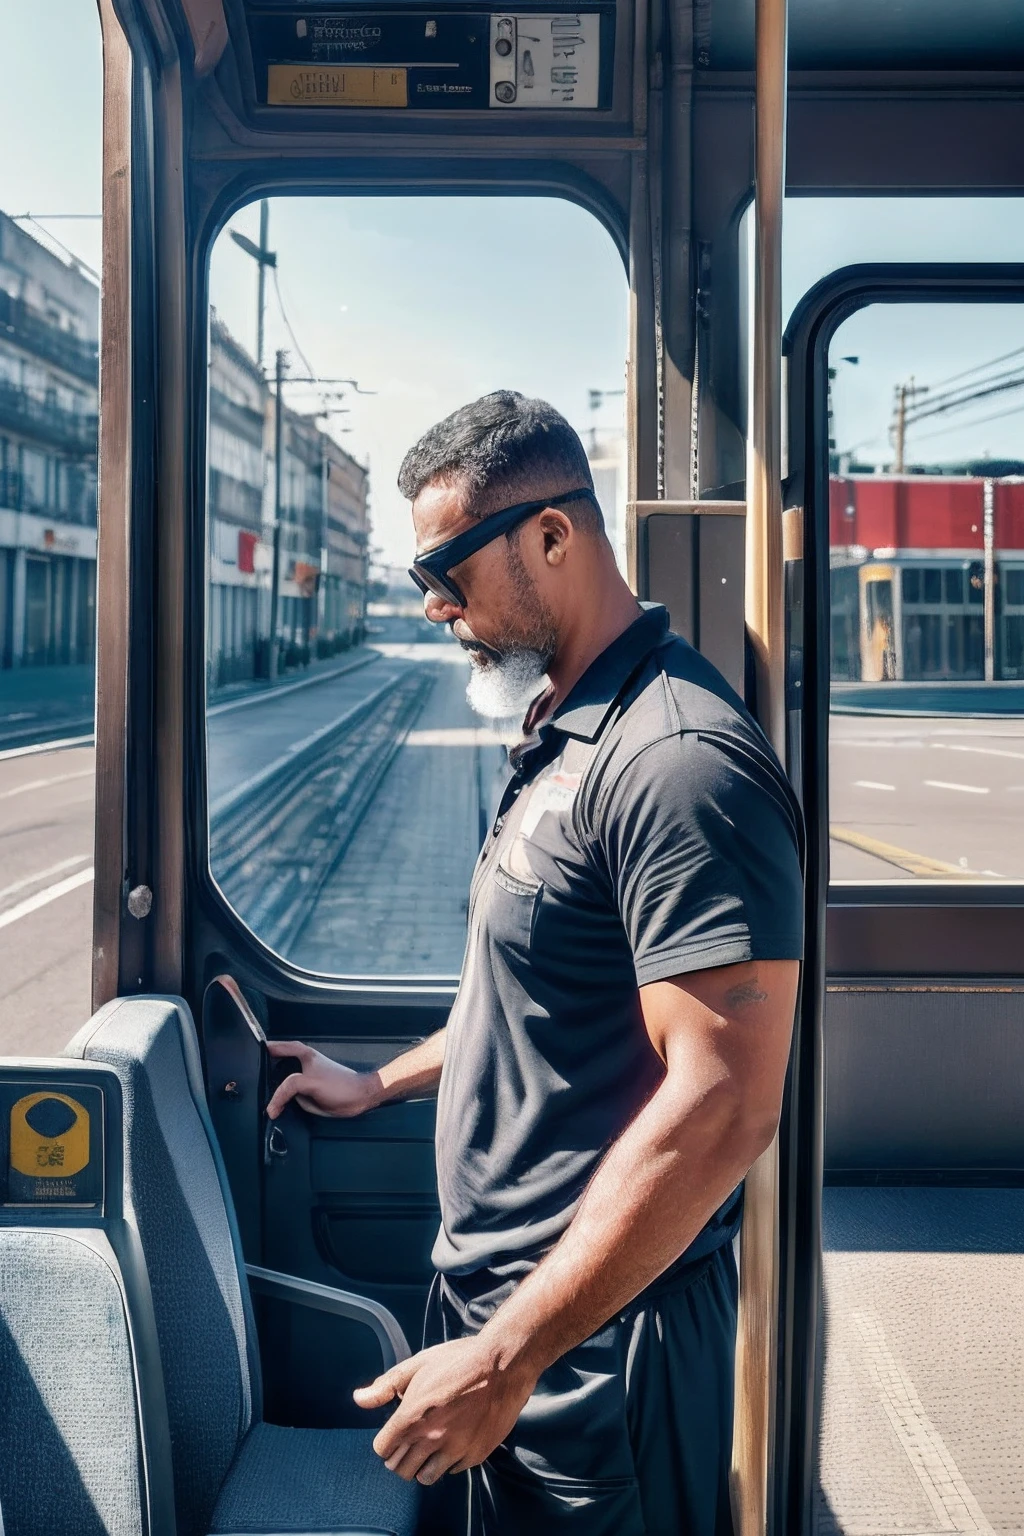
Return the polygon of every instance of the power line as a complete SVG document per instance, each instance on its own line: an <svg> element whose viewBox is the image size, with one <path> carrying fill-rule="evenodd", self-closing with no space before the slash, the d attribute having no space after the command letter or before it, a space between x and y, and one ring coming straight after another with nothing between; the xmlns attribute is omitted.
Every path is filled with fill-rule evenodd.
<svg viewBox="0 0 1024 1536"><path fill-rule="evenodd" d="M67 221L82 220L102 220L102 213L55 213L37 214L25 213L20 215L8 215L15 223L22 220L39 221L50 221L63 220Z"/></svg>
<svg viewBox="0 0 1024 1536"><path fill-rule="evenodd" d="M928 398L919 405L912 405L906 409L906 424L909 425L926 417L957 409L978 399L1024 386L1024 374L1017 367L978 381L973 385L948 391L941 395L932 395L928 390Z"/></svg>
<svg viewBox="0 0 1024 1536"><path fill-rule="evenodd" d="M1024 354L1024 345L983 363L979 364L943 379L937 381L933 388L943 388L948 385L1018 356Z"/></svg>
<svg viewBox="0 0 1024 1536"><path fill-rule="evenodd" d="M27 222L34 225L46 239L59 248L69 259L74 265L90 275L98 284L101 280L100 275L76 253L44 227L39 221L42 216L34 216L29 213L17 216L11 216L13 222Z"/></svg>
<svg viewBox="0 0 1024 1536"><path fill-rule="evenodd" d="M1024 411L1024 402L1005 411L994 413L968 421L948 425L938 430L924 434L915 435L915 442L926 441L940 436L947 437L951 431L966 430L1017 415Z"/></svg>
<svg viewBox="0 0 1024 1536"><path fill-rule="evenodd" d="M297 354L312 377L313 382L318 383L319 381L316 371L310 363L299 342L287 314L281 293L277 269L275 265L271 270L277 299L284 324Z"/></svg>
<svg viewBox="0 0 1024 1536"><path fill-rule="evenodd" d="M938 437L947 437L951 431L967 430L996 421L1006 419L1024 412L1024 402L1007 410L989 414L979 418L947 425L937 430L922 434L915 433L915 443L932 440ZM839 457L849 457L861 449L883 442L882 433L877 433L839 451Z"/></svg>

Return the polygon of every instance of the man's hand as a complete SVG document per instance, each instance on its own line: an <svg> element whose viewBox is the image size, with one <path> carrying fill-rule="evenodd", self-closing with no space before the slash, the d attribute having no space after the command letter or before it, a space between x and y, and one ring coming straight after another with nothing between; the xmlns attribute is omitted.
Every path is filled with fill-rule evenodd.
<svg viewBox="0 0 1024 1536"><path fill-rule="evenodd" d="M267 1050L272 1057L293 1057L300 1061L301 1071L290 1075L280 1084L268 1103L267 1112L270 1119L275 1119L293 1098L305 1109L320 1115L348 1118L357 1116L381 1102L381 1082L378 1072L361 1073L335 1062L306 1044L294 1041L267 1041Z"/></svg>
<svg viewBox="0 0 1024 1536"><path fill-rule="evenodd" d="M503 1367L491 1346L478 1337L455 1340L424 1350L389 1370L370 1385L353 1393L357 1405L366 1409L381 1407L397 1397L401 1400L397 1410L375 1438L373 1448L391 1470L404 1479L430 1485L448 1471L461 1472L482 1462L507 1437L536 1384L537 1375L523 1364Z"/></svg>

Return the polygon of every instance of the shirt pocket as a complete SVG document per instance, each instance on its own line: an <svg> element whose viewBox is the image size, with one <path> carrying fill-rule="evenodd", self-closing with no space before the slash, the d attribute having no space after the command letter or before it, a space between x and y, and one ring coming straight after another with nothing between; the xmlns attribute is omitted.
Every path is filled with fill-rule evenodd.
<svg viewBox="0 0 1024 1536"><path fill-rule="evenodd" d="M504 890L514 896L526 898L536 897L541 888L540 881L524 879L498 864L495 868L493 875L494 881Z"/></svg>
<svg viewBox="0 0 1024 1536"><path fill-rule="evenodd" d="M507 960L515 954L528 957L532 946L534 926L539 908L542 889L541 882L522 879L498 864L493 870L489 884L488 907L486 922L488 938L491 944L500 948Z"/></svg>

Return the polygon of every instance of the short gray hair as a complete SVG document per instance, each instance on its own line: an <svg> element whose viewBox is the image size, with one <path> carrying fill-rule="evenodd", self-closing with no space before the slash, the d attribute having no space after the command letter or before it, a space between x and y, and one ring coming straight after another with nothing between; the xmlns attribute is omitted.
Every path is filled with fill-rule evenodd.
<svg viewBox="0 0 1024 1536"><path fill-rule="evenodd" d="M504 389L490 393L452 413L434 426L407 453L399 471L398 488L410 502L432 481L455 485L465 490L470 514L482 518L503 505L557 495L578 488L593 492L593 477L582 441L566 419L547 402ZM577 525L596 531L604 526L595 502L582 498L565 509Z"/></svg>

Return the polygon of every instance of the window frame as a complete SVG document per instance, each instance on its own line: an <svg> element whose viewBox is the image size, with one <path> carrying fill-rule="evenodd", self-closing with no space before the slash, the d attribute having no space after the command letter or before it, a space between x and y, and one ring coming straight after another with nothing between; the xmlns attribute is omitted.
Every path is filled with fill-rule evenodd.
<svg viewBox="0 0 1024 1536"><path fill-rule="evenodd" d="M803 678L800 743L804 806L811 846L827 868L829 788L828 781L830 638L828 479L828 359L832 338L841 324L859 310L876 303L1015 302L1024 305L1024 263L905 263L861 263L838 269L816 283L795 306L782 343L787 369L789 475L784 485L784 505L804 508ZM827 885L827 971L838 976L1016 976L1024 973L1019 937L1024 883L953 883L922 881Z"/></svg>
<svg viewBox="0 0 1024 1536"><path fill-rule="evenodd" d="M535 168L507 164L485 178L469 174L465 181L411 175L387 184L376 175L299 182L256 177L235 183L216 200L196 241L197 280L194 291L193 325L201 344L192 383L191 511L185 668L186 730L192 741L191 769L185 780L187 878L194 931L188 968L201 964L200 992L216 958L231 951L257 985L280 997L283 992L297 1004L313 1001L333 1002L346 1010L398 1006L433 1015L438 1008L450 1009L459 986L459 975L437 974L380 977L309 970L276 951L232 908L214 878L210 860L207 748L207 624L209 620L208 574L206 569L210 330L210 264L214 246L235 214L264 198L391 197L543 198L570 203L591 215L611 241L623 264L624 297L630 294L629 239L626 214L599 184L561 164L540 179ZM636 381L631 352L636 336L627 328L627 380Z"/></svg>

